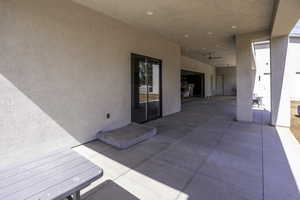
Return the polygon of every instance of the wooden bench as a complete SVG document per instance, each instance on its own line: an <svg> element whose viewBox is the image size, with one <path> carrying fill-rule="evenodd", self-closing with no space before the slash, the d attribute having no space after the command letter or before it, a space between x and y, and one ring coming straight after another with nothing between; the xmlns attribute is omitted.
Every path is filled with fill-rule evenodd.
<svg viewBox="0 0 300 200"><path fill-rule="evenodd" d="M34 160L0 169L0 200L47 200L80 199L80 191L99 178L103 175L103 170L92 163L77 153L70 149L65 149L61 150L58 150L40 158Z"/></svg>

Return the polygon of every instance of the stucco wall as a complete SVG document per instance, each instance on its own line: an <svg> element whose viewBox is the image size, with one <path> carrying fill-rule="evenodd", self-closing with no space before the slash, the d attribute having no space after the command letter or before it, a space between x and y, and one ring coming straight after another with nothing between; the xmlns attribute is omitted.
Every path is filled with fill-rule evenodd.
<svg viewBox="0 0 300 200"><path fill-rule="evenodd" d="M201 62L197 60L184 56L182 56L181 59L181 69L191 71L203 73L205 74L205 96L210 96L214 95L215 85L216 71L215 67ZM213 78L213 81L211 81L211 78Z"/></svg>
<svg viewBox="0 0 300 200"><path fill-rule="evenodd" d="M271 38L270 54L271 68L271 123L275 126L279 126L290 127L291 116L290 109L291 106L289 93L290 91L289 83L290 71L288 68L288 64L289 58L287 57L289 37L287 36L283 36L281 37Z"/></svg>
<svg viewBox="0 0 300 200"><path fill-rule="evenodd" d="M252 105L252 87L253 79L252 81L253 76L252 65L252 39L251 35L238 35L236 38L237 61L237 120L240 121L250 122L253 120Z"/></svg>
<svg viewBox="0 0 300 200"><path fill-rule="evenodd" d="M125 125L131 121L130 53L136 53L158 58L163 60L163 116L180 111L180 50L179 46L157 35L135 29L113 19L67 0L29 0L23 1L11 0L9 1L0 1L0 123L0 154L37 146L55 146L74 145L94 139L97 131L105 129L110 129ZM106 113L111 113L111 119L105 119Z"/></svg>
<svg viewBox="0 0 300 200"><path fill-rule="evenodd" d="M217 67L216 70L216 75L222 75L224 78L224 95L233 95L236 93L232 90L235 89L236 89L236 67Z"/></svg>

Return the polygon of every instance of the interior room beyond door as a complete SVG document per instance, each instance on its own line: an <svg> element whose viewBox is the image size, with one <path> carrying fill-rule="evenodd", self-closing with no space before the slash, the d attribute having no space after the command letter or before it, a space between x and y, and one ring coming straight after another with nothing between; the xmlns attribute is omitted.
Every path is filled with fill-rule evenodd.
<svg viewBox="0 0 300 200"><path fill-rule="evenodd" d="M162 116L162 108L161 101L162 97L161 92L161 60L140 55L133 54L131 55L132 75L132 121L138 123L142 123L151 120L156 119Z"/></svg>
<svg viewBox="0 0 300 200"><path fill-rule="evenodd" d="M185 70L181 70L181 95L184 100L184 98L197 97L204 98L205 96L205 74L203 73L189 71Z"/></svg>

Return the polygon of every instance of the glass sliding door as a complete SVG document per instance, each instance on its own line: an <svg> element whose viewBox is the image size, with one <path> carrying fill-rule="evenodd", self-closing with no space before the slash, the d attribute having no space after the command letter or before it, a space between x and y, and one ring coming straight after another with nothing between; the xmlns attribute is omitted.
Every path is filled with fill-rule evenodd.
<svg viewBox="0 0 300 200"><path fill-rule="evenodd" d="M146 72L146 64L147 66L146 60L143 56L132 55L131 61L132 69L132 121L134 122L141 123L147 121L147 101L148 97L147 93L148 87L147 89Z"/></svg>
<svg viewBox="0 0 300 200"><path fill-rule="evenodd" d="M132 121L134 122L141 123L161 117L161 72L161 61L156 59L140 55L132 54L131 58L132 72Z"/></svg>
<svg viewBox="0 0 300 200"><path fill-rule="evenodd" d="M157 118L161 117L161 100L160 102L161 97L160 90L161 92L160 83L160 62L153 60L148 60L147 66L148 66L147 70L148 80L147 86L148 84L148 100L147 104L148 116L148 120L157 119Z"/></svg>

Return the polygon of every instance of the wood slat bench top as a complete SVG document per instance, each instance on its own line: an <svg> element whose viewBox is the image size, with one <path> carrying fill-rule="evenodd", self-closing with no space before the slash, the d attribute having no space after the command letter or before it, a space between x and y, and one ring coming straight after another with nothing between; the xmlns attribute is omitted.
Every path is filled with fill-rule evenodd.
<svg viewBox="0 0 300 200"><path fill-rule="evenodd" d="M34 200L60 200L84 188L102 176L103 170L71 149L62 149L37 159L22 163L17 164L0 170L0 200L23 200L27 199Z"/></svg>

